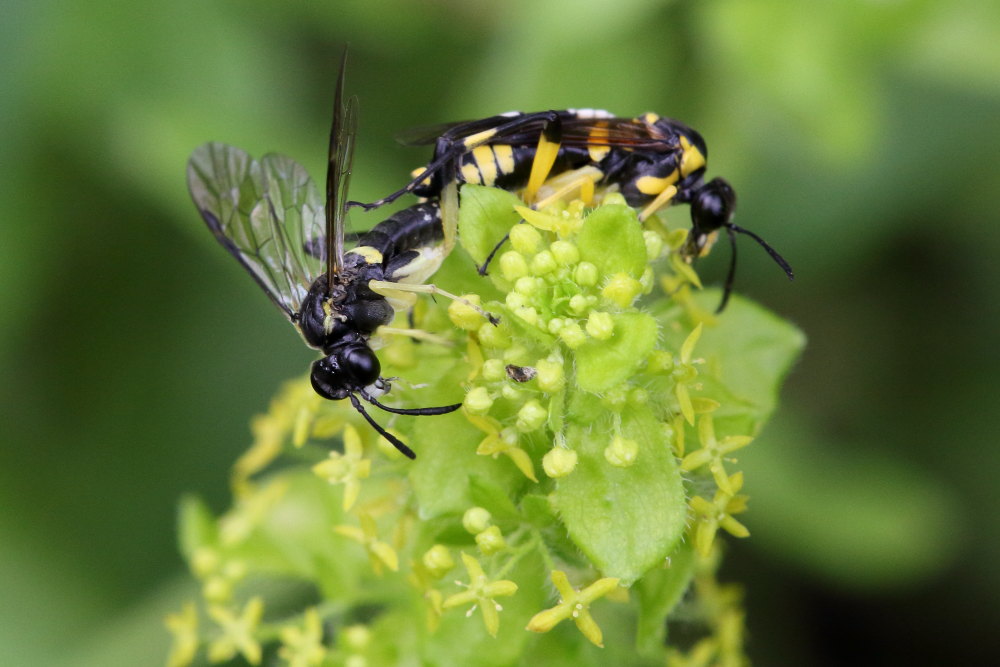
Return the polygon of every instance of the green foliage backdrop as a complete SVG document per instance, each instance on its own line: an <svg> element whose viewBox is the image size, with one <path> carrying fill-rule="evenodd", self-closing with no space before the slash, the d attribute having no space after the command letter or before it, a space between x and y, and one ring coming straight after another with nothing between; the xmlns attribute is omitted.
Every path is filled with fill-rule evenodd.
<svg viewBox="0 0 1000 667"><path fill-rule="evenodd" d="M733 547L725 573L747 584L751 655L761 664L814 664L908 656L915 662L992 655L1000 612L1000 496L995 491L997 411L1000 228L994 204L1000 173L1000 9L978 0L886 2L572 0L323 2L19 2L6 5L0 23L0 211L0 508L0 653L19 665L159 664L167 647L160 617L190 594L172 530L179 495L194 490L218 510L226 503L228 466L249 440L247 424L284 379L301 373L310 357L289 327L203 229L184 189L184 161L205 140L227 141L255 154L280 149L320 174L337 56L345 41L353 45L349 87L360 96L362 113L354 193L362 201L384 194L426 155L394 144L392 134L407 127L519 109L601 106L625 115L651 110L682 119L703 132L711 150L709 175L725 175L741 194L738 222L768 238L793 264L799 277L790 286L761 251L742 252L738 288L806 330L811 344L787 385L777 418L741 460L747 473L752 539ZM725 251L699 266L709 283L725 275Z"/></svg>

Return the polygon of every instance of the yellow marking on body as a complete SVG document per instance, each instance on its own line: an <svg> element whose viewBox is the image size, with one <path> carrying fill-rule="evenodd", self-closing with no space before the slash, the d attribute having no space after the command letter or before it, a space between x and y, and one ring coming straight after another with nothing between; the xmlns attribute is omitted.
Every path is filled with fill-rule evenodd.
<svg viewBox="0 0 1000 667"><path fill-rule="evenodd" d="M471 163L463 164L461 168L462 178L464 182L478 185L482 184L482 176L479 169L477 167L475 162Z"/></svg>
<svg viewBox="0 0 1000 667"><path fill-rule="evenodd" d="M410 175L412 180L418 177L422 174L426 173L426 167L419 167L411 171ZM426 176L420 183L420 185L425 186L430 185L431 180L430 176Z"/></svg>
<svg viewBox="0 0 1000 667"><path fill-rule="evenodd" d="M681 135L680 140L682 151L681 163L680 167L681 173L685 177L697 170L706 166L706 159L699 149L692 145L685 135Z"/></svg>
<svg viewBox="0 0 1000 667"><path fill-rule="evenodd" d="M612 148L608 144L609 130L608 132L607 123L599 123L590 130L588 140L588 153L592 162L599 162L605 158Z"/></svg>
<svg viewBox="0 0 1000 667"><path fill-rule="evenodd" d="M660 119L659 115L651 112L647 112L640 117L644 123L651 125L655 123Z"/></svg>
<svg viewBox="0 0 1000 667"><path fill-rule="evenodd" d="M463 140L463 145L467 148L471 149L487 141L497 134L496 128L482 131L469 136Z"/></svg>
<svg viewBox="0 0 1000 667"><path fill-rule="evenodd" d="M509 174L513 172L516 166L514 162L513 151L512 146L505 144L493 145L493 151L498 168L502 174Z"/></svg>
<svg viewBox="0 0 1000 667"><path fill-rule="evenodd" d="M383 260L383 256L381 252L375 248L370 246L358 246L347 252L362 256L368 264L382 264Z"/></svg>
<svg viewBox="0 0 1000 667"><path fill-rule="evenodd" d="M412 249L416 252L416 256L404 265L395 270L390 278L394 283L422 283L427 281L440 267L446 255L442 244L433 244Z"/></svg>
<svg viewBox="0 0 1000 667"><path fill-rule="evenodd" d="M637 179L635 183L636 187L642 194L649 195L658 195L678 180L678 173L675 169L672 173L664 177L646 176L642 176Z"/></svg>
<svg viewBox="0 0 1000 667"><path fill-rule="evenodd" d="M481 184L491 186L496 182L497 174L497 169L492 148L488 145L481 145L472 150L472 157L481 175Z"/></svg>
<svg viewBox="0 0 1000 667"><path fill-rule="evenodd" d="M663 190L656 198L641 211L638 217L641 222L645 220L661 208L666 207L677 193L677 188L671 184Z"/></svg>
<svg viewBox="0 0 1000 667"><path fill-rule="evenodd" d="M534 199L539 189L548 177L558 153L561 143L549 141L543 133L540 137L535 152L528 183L524 193L526 202L531 203Z"/></svg>

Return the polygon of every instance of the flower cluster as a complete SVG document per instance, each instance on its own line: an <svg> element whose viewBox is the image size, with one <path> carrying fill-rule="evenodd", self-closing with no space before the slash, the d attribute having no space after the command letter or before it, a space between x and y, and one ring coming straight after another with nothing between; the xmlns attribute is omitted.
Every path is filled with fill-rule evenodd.
<svg viewBox="0 0 1000 667"><path fill-rule="evenodd" d="M748 507L734 453L749 444L768 414L751 400L776 391L786 363L751 389L726 379L733 363L755 363L760 343L742 344L744 328L776 339L767 354L792 359L800 342L751 305L734 298L735 324L710 316L690 287L700 287L697 276L678 254L686 232L652 220L644 227L619 195L607 194L595 209L581 201L559 202L535 211L506 191L465 186L459 216L461 250L454 252L434 280L463 300L419 303L405 326L435 332L417 341L394 335L378 353L393 391L382 400L407 405L462 402L463 410L443 416L387 418L386 428L418 452L416 462L405 461L346 404L320 400L303 380L288 384L253 426L254 444L233 468L234 505L218 518L194 498L182 504L181 545L193 572L202 584L202 601L166 619L175 641L169 665L188 666L202 650L211 662L239 656L254 665L270 654L287 665L396 664L404 660L448 664L510 664L557 651L604 650L610 663L696 664L701 655L735 665L742 654L742 613L737 594L713 582L721 530L740 538L749 532L735 517ZM666 619L690 586L697 594L684 613L705 623L706 638L687 655L667 648L662 639ZM292 581L309 584L300 607L271 603L273 593ZM487 280L468 267L483 264L506 234L510 239L493 258Z"/></svg>

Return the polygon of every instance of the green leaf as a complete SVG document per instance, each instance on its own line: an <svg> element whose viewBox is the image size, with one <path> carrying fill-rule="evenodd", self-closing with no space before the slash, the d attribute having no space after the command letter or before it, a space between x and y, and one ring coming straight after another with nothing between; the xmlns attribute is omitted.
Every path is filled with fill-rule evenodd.
<svg viewBox="0 0 1000 667"><path fill-rule="evenodd" d="M470 487L471 476L477 476L501 488L517 488L521 474L510 460L496 461L490 457L476 454L476 447L486 435L473 426L459 413L414 420L410 444L418 455L410 467L410 478L420 509L420 516L425 519L451 513L461 513L475 504Z"/></svg>
<svg viewBox="0 0 1000 667"><path fill-rule="evenodd" d="M690 542L680 543L663 566L650 569L635 585L632 590L638 601L639 612L636 633L636 647L640 654L653 655L665 645L666 635L666 619L687 590L694 572L694 557Z"/></svg>
<svg viewBox="0 0 1000 667"><path fill-rule="evenodd" d="M581 389L588 392L597 393L609 390L632 376L654 348L657 339L658 329L656 320L648 314L640 312L625 312L613 314L614 326L614 335L607 341L590 340L576 350L576 385Z"/></svg>
<svg viewBox="0 0 1000 667"><path fill-rule="evenodd" d="M646 248L642 232L642 226L638 221L635 211L629 207L622 205L607 205L599 208L587 216L576 240L581 259L596 265L604 277L623 272L638 280L646 268Z"/></svg>
<svg viewBox="0 0 1000 667"><path fill-rule="evenodd" d="M459 211L459 241L462 246L478 264L482 264L500 241L506 236L512 226L520 222L520 215L512 208L516 205L523 205L522 201L508 191L471 184L463 186L461 193L461 203Z"/></svg>
<svg viewBox="0 0 1000 667"><path fill-rule="evenodd" d="M726 310L712 322L706 322L701 336L694 350L694 357L705 359L705 364L699 367L699 380L705 386L698 395L709 397L723 404L716 416L744 415L756 423L755 433L777 406L778 394L784 378L805 346L805 336L798 328L764 308L738 295L733 295ZM661 319L666 348L679 349L690 329L670 327ZM719 290L707 290L697 295L696 300L704 309L714 308L719 298Z"/></svg>
<svg viewBox="0 0 1000 667"><path fill-rule="evenodd" d="M520 514L505 489L490 479L481 475L475 474L469 476L469 482L471 498L475 504L486 509L498 520L516 520L520 519Z"/></svg>
<svg viewBox="0 0 1000 667"><path fill-rule="evenodd" d="M573 473L557 481L554 502L572 539L605 576L618 577L628 584L662 561L674 549L684 530L687 509L681 477L663 427L645 406L627 408L621 415L622 435L637 441L640 447L637 462L628 468L617 468L608 463L603 453L611 438L611 420L592 428L571 424L567 434L570 445L579 454L579 462Z"/></svg>

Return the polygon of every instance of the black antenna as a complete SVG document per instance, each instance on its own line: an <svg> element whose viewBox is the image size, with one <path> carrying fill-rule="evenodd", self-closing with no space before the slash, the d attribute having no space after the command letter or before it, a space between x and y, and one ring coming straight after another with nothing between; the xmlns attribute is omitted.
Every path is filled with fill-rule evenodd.
<svg viewBox="0 0 1000 667"><path fill-rule="evenodd" d="M718 315L726 306L733 288L737 258L737 247L735 233L745 234L755 240L782 269L790 280L794 280L794 273L788 262L762 238L749 230L740 227L732 223L726 225L732 249L730 267L724 287L723 299L716 311Z"/></svg>
<svg viewBox="0 0 1000 667"><path fill-rule="evenodd" d="M462 405L461 403L437 407L413 408L408 409L391 407L382 404L373 397L363 392L360 392L363 398L377 407L387 412L403 415L418 416L431 416L447 414L459 409Z"/></svg>
<svg viewBox="0 0 1000 667"><path fill-rule="evenodd" d="M417 458L415 452L397 438L391 434L378 424L365 410L354 394L348 394L354 408L360 413L373 429L374 429L384 438L388 441L399 451L408 458L413 459Z"/></svg>

